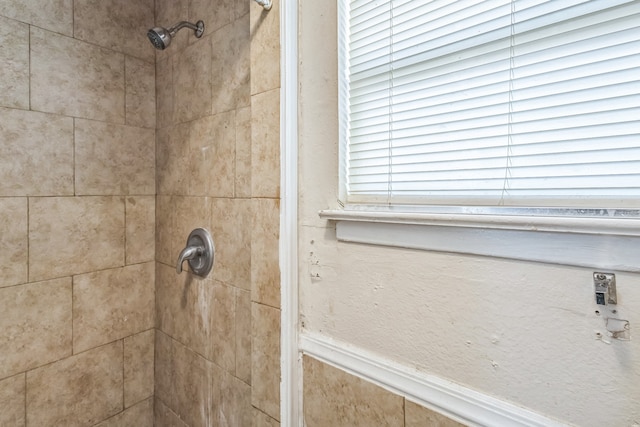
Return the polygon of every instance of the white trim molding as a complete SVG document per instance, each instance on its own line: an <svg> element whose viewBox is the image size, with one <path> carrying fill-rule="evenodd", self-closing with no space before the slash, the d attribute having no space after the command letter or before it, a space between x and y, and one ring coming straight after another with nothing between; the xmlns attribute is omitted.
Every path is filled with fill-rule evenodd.
<svg viewBox="0 0 640 427"><path fill-rule="evenodd" d="M429 225L469 228L554 232L577 234L640 236L640 220L637 216L630 218L561 216L517 215L511 215L484 213L480 214L468 213L432 213L385 211L336 209L319 211L319 216L326 219L342 221L376 222L400 224Z"/></svg>
<svg viewBox="0 0 640 427"><path fill-rule="evenodd" d="M397 363L372 354L348 344L340 342L319 334L304 332L299 337L301 349L304 354L382 387L409 400L440 413L454 420L470 426L559 427L566 425L526 409L467 388L455 383L408 368Z"/></svg>
<svg viewBox="0 0 640 427"><path fill-rule="evenodd" d="M297 158L298 154L298 82L297 76L298 48L298 0L281 0L280 4L281 82L280 113L281 199L279 253L279 259L281 275L281 322L280 341L281 345L280 424L285 427L302 425L301 396L301 357L298 347L298 281L298 235L297 230L298 188L297 184L298 176Z"/></svg>

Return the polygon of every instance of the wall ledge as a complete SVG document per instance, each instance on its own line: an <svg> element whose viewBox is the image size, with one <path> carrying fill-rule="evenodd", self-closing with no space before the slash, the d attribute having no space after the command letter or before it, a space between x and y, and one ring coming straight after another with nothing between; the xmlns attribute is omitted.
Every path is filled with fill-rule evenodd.
<svg viewBox="0 0 640 427"><path fill-rule="evenodd" d="M438 377L432 376L369 353L352 345L340 342L324 335L303 331L300 336L300 352L382 387L407 399L444 415L452 419L470 426L537 426L541 427L566 426L560 422L515 405L478 392Z"/></svg>
<svg viewBox="0 0 640 427"><path fill-rule="evenodd" d="M608 215L602 215L595 217L569 215L574 211L560 209L556 212L566 212L564 216L557 215L534 215L526 213L537 211L533 209L511 209L521 214L492 214L490 209L485 209L488 213L473 213L402 211L387 210L383 207L377 210L369 207L365 209L351 208L347 209L336 209L320 210L319 216L327 220L379 223L387 223L411 225L421 225L507 230L566 233L575 234L633 236L640 236L640 220L638 216L639 210L628 210L624 213L633 212L633 216L625 216L612 217Z"/></svg>
<svg viewBox="0 0 640 427"><path fill-rule="evenodd" d="M640 230L640 219L599 219L549 218L545 228L539 224L536 230L528 228L525 218L512 218L512 222L499 222L505 219L494 220L487 216L466 215L465 222L460 223L458 216L424 215L373 212L369 213L342 211L322 211L320 217L334 221L338 241L450 253L457 253L589 268L601 270L640 272L636 253L640 238L637 234ZM606 222L608 230L600 226Z"/></svg>

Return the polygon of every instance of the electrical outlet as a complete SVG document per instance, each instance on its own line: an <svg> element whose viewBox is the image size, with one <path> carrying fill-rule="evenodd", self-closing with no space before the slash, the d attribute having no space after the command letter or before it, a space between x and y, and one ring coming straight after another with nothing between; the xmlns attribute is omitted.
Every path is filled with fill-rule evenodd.
<svg viewBox="0 0 640 427"><path fill-rule="evenodd" d="M617 304L617 295L615 278L615 274L611 273L593 272L595 291L596 304L600 305Z"/></svg>
<svg viewBox="0 0 640 427"><path fill-rule="evenodd" d="M596 334L598 339L608 343L607 338L623 341L629 341L631 328L629 320L623 319L618 302L615 275L612 273L594 272L593 277L594 283L596 304L601 307L596 312L597 316L602 316L606 330L606 336L599 331Z"/></svg>

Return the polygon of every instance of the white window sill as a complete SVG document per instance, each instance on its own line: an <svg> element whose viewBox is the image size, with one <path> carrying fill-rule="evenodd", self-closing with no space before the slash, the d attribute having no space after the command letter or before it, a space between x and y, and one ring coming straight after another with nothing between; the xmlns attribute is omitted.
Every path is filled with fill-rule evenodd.
<svg viewBox="0 0 640 427"><path fill-rule="evenodd" d="M397 212L341 209L320 211L321 218L336 221L336 235L340 241L444 252L469 254L593 268L603 270L640 272L640 218L581 217L541 216L441 213Z"/></svg>

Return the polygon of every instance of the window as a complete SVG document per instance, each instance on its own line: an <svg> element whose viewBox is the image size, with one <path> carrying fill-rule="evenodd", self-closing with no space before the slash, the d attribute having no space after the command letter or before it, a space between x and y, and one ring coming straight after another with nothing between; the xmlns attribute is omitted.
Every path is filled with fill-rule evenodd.
<svg viewBox="0 0 640 427"><path fill-rule="evenodd" d="M354 208L412 211L418 207L432 212L511 213L539 214L598 215L607 207L606 215L636 216L640 201L640 1L606 0L460 0L353 0L340 2L340 70L341 201Z"/></svg>
<svg viewBox="0 0 640 427"><path fill-rule="evenodd" d="M338 240L411 248L483 255L616 270L640 272L636 256L640 236L640 0L339 0L339 81L340 195L341 209L321 211L321 217L335 220Z"/></svg>

